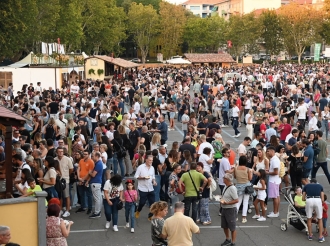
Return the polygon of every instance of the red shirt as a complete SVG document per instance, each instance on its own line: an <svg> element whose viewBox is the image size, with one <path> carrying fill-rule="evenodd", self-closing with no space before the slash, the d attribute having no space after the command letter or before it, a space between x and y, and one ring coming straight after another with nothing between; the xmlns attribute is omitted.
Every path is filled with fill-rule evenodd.
<svg viewBox="0 0 330 246"><path fill-rule="evenodd" d="M237 98L236 103L237 107L241 110L242 106L241 99L239 98Z"/></svg>
<svg viewBox="0 0 330 246"><path fill-rule="evenodd" d="M279 128L277 129L283 129L280 133L280 140L285 140L287 136L287 135L291 133L292 128L290 124L280 124Z"/></svg>
<svg viewBox="0 0 330 246"><path fill-rule="evenodd" d="M263 130L264 132L262 135L262 136L265 140L265 132L267 129L265 122L264 124L263 122L260 126L260 132L262 133Z"/></svg>
<svg viewBox="0 0 330 246"><path fill-rule="evenodd" d="M328 210L328 206L325 201L324 203L323 201L322 206L322 207L326 209L326 211L323 210L322 218L328 218L328 213L327 215Z"/></svg>

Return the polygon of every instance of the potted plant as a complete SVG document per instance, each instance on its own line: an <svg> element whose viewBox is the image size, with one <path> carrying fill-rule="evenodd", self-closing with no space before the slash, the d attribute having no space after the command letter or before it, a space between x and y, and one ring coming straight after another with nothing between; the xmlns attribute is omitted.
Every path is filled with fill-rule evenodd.
<svg viewBox="0 0 330 246"><path fill-rule="evenodd" d="M94 74L95 76L95 70L91 68L92 69L89 69L88 73L90 74L88 75Z"/></svg>
<svg viewBox="0 0 330 246"><path fill-rule="evenodd" d="M98 69L97 71L99 78L104 72L104 70L102 69Z"/></svg>

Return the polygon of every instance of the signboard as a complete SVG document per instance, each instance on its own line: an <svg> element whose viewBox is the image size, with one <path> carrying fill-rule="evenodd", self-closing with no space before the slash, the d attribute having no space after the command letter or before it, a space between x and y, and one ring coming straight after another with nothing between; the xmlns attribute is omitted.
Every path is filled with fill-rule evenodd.
<svg viewBox="0 0 330 246"><path fill-rule="evenodd" d="M319 61L320 59L321 44L322 43L315 43L314 52L314 61Z"/></svg>

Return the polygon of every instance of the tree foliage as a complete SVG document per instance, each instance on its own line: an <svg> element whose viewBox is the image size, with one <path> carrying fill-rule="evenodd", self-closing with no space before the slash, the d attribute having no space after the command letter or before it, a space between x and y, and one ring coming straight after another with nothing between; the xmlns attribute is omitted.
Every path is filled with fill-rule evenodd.
<svg viewBox="0 0 330 246"><path fill-rule="evenodd" d="M279 17L281 21L281 25L283 29L283 37L284 43L288 50L294 50L298 57L299 64L301 60L301 56L305 50L305 48L315 43L316 42L321 41L321 37L320 33L322 28L323 18L322 12L316 10L293 2L280 8L279 13Z"/></svg>
<svg viewBox="0 0 330 246"><path fill-rule="evenodd" d="M128 15L128 25L129 31L133 36L134 40L139 48L141 52L142 58L142 62L145 63L150 47L151 41L157 36L158 32L159 20L158 15L155 9L151 5L145 6L142 4L138 4L133 2L129 10Z"/></svg>
<svg viewBox="0 0 330 246"><path fill-rule="evenodd" d="M160 2L160 9L159 13L160 15L160 19L159 30L160 36L159 40L162 47L162 52L164 57L169 57L174 54L177 54L183 41L183 37L184 27L186 21L185 10L180 6L175 5L165 2Z"/></svg>

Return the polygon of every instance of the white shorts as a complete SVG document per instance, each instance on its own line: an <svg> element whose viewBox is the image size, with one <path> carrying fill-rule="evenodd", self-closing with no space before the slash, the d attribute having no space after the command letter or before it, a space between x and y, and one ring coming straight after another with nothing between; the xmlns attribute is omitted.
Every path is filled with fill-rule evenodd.
<svg viewBox="0 0 330 246"><path fill-rule="evenodd" d="M322 203L321 198L307 198L306 201L306 214L308 219L312 218L314 210L316 212L317 218L318 219L322 219L322 211L323 211L322 207Z"/></svg>
<svg viewBox="0 0 330 246"><path fill-rule="evenodd" d="M258 190L257 199L263 201L265 201L267 195L265 190Z"/></svg>

